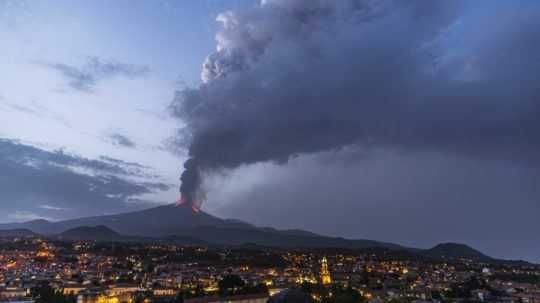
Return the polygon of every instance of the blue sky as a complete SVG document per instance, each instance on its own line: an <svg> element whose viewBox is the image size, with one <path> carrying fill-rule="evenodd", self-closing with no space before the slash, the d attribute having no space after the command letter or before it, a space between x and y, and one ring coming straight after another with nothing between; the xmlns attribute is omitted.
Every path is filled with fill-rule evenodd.
<svg viewBox="0 0 540 303"><path fill-rule="evenodd" d="M59 150L89 159L97 159L103 156L144 165L161 182L171 185L169 190L152 192L138 197L148 202L143 205L113 205L95 209L95 213L113 212L134 207L146 207L149 202L170 203L176 199L179 169L182 158L167 151L167 141L174 133L177 123L168 116L167 109L175 90L188 85L192 86L200 83L201 65L205 57L215 49L214 36L218 25L215 19L218 13L224 10L251 4L247 1L19 1L5 0L0 3L0 38L3 48L0 64L2 71L0 75L0 138L14 140L20 144L36 147L53 153ZM12 209L1 212L0 221L23 220L40 217L54 219L84 215L80 211L60 212L55 210L69 208L50 201L36 202L34 206L47 205L45 208ZM145 179L140 176L124 176L130 179Z"/></svg>

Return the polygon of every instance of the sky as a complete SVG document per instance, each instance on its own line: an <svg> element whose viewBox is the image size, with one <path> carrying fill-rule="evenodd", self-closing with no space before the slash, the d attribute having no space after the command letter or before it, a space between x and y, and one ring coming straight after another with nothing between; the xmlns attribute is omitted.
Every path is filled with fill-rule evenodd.
<svg viewBox="0 0 540 303"><path fill-rule="evenodd" d="M203 210L217 216L244 220L262 226L305 229L327 235L378 240L425 248L441 242L464 242L494 257L540 261L540 168L538 131L540 63L540 5L535 1L432 1L354 0L332 1L320 0L92 1L0 0L0 223L41 219L55 220L136 210L174 202L178 197L183 163L189 160L182 194L201 203Z"/></svg>
<svg viewBox="0 0 540 303"><path fill-rule="evenodd" d="M2 174L3 184L1 221L26 220L37 218L59 219L117 212L148 207L161 203L171 203L176 199L181 160L171 150L168 143L178 123L169 117L167 109L176 89L199 83L201 65L206 55L215 49L214 34L218 24L214 21L219 11L237 5L232 2L212 1L161 1L157 2L137 1L21 1L1 0L0 5L0 39L2 43L0 86L0 134L3 166L20 165L12 168L21 174L18 180L8 173ZM108 183L109 189L103 194L96 194L85 182L93 177L102 184L112 177L127 183L125 188ZM77 183L78 190L70 188L70 195L65 192L68 180ZM106 171L109 166L125 171L121 173ZM90 166L78 165L80 161L94 161ZM49 176L49 170L58 170L58 176ZM29 180L27 174L31 174L35 181ZM9 186L13 182L18 189ZM29 163L40 162L39 166ZM139 187L135 191L130 186Z"/></svg>

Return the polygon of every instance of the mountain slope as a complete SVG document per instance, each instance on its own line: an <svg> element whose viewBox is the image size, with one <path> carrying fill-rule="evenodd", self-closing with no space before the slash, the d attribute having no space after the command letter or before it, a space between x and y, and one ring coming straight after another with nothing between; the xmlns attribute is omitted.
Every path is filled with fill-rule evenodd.
<svg viewBox="0 0 540 303"><path fill-rule="evenodd" d="M60 234L59 237L69 239L74 239L81 240L79 239L94 240L107 240L120 239L121 235L113 230L105 226L101 225L99 226L83 226L67 230Z"/></svg>
<svg viewBox="0 0 540 303"><path fill-rule="evenodd" d="M480 261L488 261L492 259L492 258L464 244L454 243L441 243L423 252L424 255L437 258L455 259L462 258L475 260Z"/></svg>
<svg viewBox="0 0 540 303"><path fill-rule="evenodd" d="M413 254L419 256L432 258L457 259L463 258L489 262L512 262L503 260L496 260L464 244L452 243L442 243L428 250L400 246L396 244L367 240L357 240L323 236L311 232L300 230L280 230L272 228L261 228L235 219L222 219L203 212L196 212L188 207L172 205L166 205L144 210L113 215L89 217L55 222L51 222L44 220L36 220L23 223L0 224L0 235L31 235L35 233L49 235L65 239L82 239L108 241L139 242L163 242L190 245L252 245L268 247L310 248L383 249Z"/></svg>
<svg viewBox="0 0 540 303"><path fill-rule="evenodd" d="M0 230L6 230L27 229L36 233L49 233L49 231L53 229L53 227L54 223L41 219L37 219L39 220L34 220L22 223L10 223L0 224Z"/></svg>
<svg viewBox="0 0 540 303"><path fill-rule="evenodd" d="M405 249L399 245L368 240L351 240L321 236L310 232L298 230L279 230L271 228L259 228L247 223L237 220L227 220L212 216L204 212L194 212L191 208L173 205L166 205L140 211L112 215L91 217L55 222L43 221L0 225L0 229L26 228L36 233L53 235L70 236L74 239L76 234L72 230L67 235L63 232L75 228L77 233L88 232L87 227L103 226L113 230L124 237L141 237L162 238L172 236L180 236L215 244L236 245L251 243L259 245L290 247L338 247L351 248L382 247L396 249ZM79 234L79 238L84 238L85 234ZM82 227L86 227L86 230L76 229ZM113 238L117 235L109 235Z"/></svg>
<svg viewBox="0 0 540 303"><path fill-rule="evenodd" d="M6 230L0 230L0 237L26 237L33 236L36 234L35 233L28 229L10 229Z"/></svg>
<svg viewBox="0 0 540 303"><path fill-rule="evenodd" d="M62 228L80 226L84 225L89 226L104 225L115 230L121 234L126 235L154 237L162 237L172 235L176 235L178 230L200 226L232 227L253 228L250 224L234 221L234 222L221 219L210 215L204 212L194 212L190 207L180 207L173 205L166 205L140 211L115 215L92 217L65 221L61 222Z"/></svg>
<svg viewBox="0 0 540 303"><path fill-rule="evenodd" d="M85 226L97 226L101 225L106 226L114 230L123 235L153 237L162 237L177 234L177 230L187 229L199 226L233 227L240 228L255 228L249 224L240 221L226 220L215 217L203 212L194 212L191 208L172 205L166 205L139 211L112 215L90 217L54 222L49 222L44 220L10 224L0 224L0 229L9 229L26 228L34 232L44 234L59 234L69 229Z"/></svg>
<svg viewBox="0 0 540 303"><path fill-rule="evenodd" d="M233 228L222 228L211 226L203 226L185 230L178 231L182 235L188 235L211 243L229 245L241 245L249 243L263 246L276 247L311 248L325 247L326 248L351 248L355 249L373 247L382 247L392 249L406 249L406 248L396 244L367 240L354 240L322 236L307 232L295 231L286 231L270 230L263 228L253 228L249 229Z"/></svg>

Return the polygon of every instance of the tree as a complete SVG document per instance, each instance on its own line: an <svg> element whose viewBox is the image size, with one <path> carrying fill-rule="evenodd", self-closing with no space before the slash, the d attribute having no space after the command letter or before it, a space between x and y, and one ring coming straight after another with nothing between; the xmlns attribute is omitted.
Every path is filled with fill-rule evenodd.
<svg viewBox="0 0 540 303"><path fill-rule="evenodd" d="M141 303L145 302L146 299L150 299L150 301L153 297L153 292L151 291L142 291L144 292L139 292L134 296L134 300L132 300L136 303Z"/></svg>
<svg viewBox="0 0 540 303"><path fill-rule="evenodd" d="M445 294L450 298L472 298L472 291L478 289L485 289L490 286L482 279L478 279L477 277L472 277L466 281L462 283L456 283L451 285L450 290Z"/></svg>
<svg viewBox="0 0 540 303"><path fill-rule="evenodd" d="M242 279L242 278L237 275L231 274L230 274L226 276L218 283L219 293L222 295L231 295L235 293L238 289L244 287L245 283Z"/></svg>
<svg viewBox="0 0 540 303"><path fill-rule="evenodd" d="M360 295L360 293L356 291L349 287L345 288L345 289L337 287L332 290L332 292L334 295L330 298L327 299L327 302L332 303L363 303L366 301L364 297Z"/></svg>
<svg viewBox="0 0 540 303"><path fill-rule="evenodd" d="M178 292L175 298L174 302L177 303L183 303L185 299L186 295L183 291L179 291L181 292Z"/></svg>
<svg viewBox="0 0 540 303"><path fill-rule="evenodd" d="M37 285L36 287L32 288L31 293L32 297L35 301L35 303L74 303L77 301L73 295L64 295L61 291L53 289L48 282L44 282Z"/></svg>

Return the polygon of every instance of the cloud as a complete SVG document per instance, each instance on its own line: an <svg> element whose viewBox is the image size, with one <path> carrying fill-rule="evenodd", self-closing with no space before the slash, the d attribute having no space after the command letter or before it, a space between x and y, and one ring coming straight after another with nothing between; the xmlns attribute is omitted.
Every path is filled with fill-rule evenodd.
<svg viewBox="0 0 540 303"><path fill-rule="evenodd" d="M14 104L8 104L7 107L13 110L25 113L27 114L38 115L38 112L35 110L31 108L25 106Z"/></svg>
<svg viewBox="0 0 540 303"><path fill-rule="evenodd" d="M463 4L459 1L432 1L427 7L424 1L288 1L268 0L250 10L223 13L217 18L223 25L216 37L218 50L207 58L203 66L202 76L204 84L178 91L171 107L174 116L186 125L178 135L189 142L189 155L208 168L235 168L241 165L267 161L284 162L296 155L332 150L354 145L433 150L477 156L537 160L540 143L534 134L540 127L537 117L540 112L539 94L535 84L540 78L539 45L535 42L540 35L540 8L536 6L524 8L508 5L491 5L484 1ZM497 26L491 26L492 14L498 15Z"/></svg>
<svg viewBox="0 0 540 303"><path fill-rule="evenodd" d="M221 215L240 216L259 222L317 229L334 233L427 244L426 240L465 240L500 256L518 256L533 258L538 246L529 242L535 236L528 231L539 229L533 218L539 211L537 187L540 149L537 133L540 129L540 92L537 88L540 77L540 7L536 1L508 2L480 1L387 1L265 0L261 4L244 10L225 12L217 18L222 25L216 36L217 48L203 63L202 84L178 90L169 108L182 127L170 142L180 149L188 148L188 157L197 161L197 168L208 180L224 170L234 176L237 170L248 175L233 187L239 194L221 194L220 188L209 185L210 206L222 203ZM501 236L494 240L484 239L494 231ZM501 237L513 245L500 244ZM300 161L307 167L294 167ZM252 166L260 169L250 173Z"/></svg>
<svg viewBox="0 0 540 303"><path fill-rule="evenodd" d="M54 206L45 204L43 205L39 205L38 207L42 209L56 211L65 211L70 209L62 207Z"/></svg>
<svg viewBox="0 0 540 303"><path fill-rule="evenodd" d="M138 164L105 157L94 160L67 153L63 150L47 151L11 140L0 139L0 200L9 202L2 205L4 214L20 212L28 212L47 217L56 217L58 212L62 209L62 218L68 218L100 214L106 212L114 212L130 210L129 202L142 196L168 190L171 186L158 181L151 169ZM6 220L11 219L0 216L0 220Z"/></svg>
<svg viewBox="0 0 540 303"><path fill-rule="evenodd" d="M136 144L129 138L123 135L115 133L115 134L110 135L109 138L112 142L113 145L115 145L130 148L135 148L136 146Z"/></svg>
<svg viewBox="0 0 540 303"><path fill-rule="evenodd" d="M38 102L34 101L24 103L20 102L21 103L9 102L7 100L0 105L0 110L12 112L16 112L32 116L36 118L45 119L59 123L67 127L71 127L70 123L66 119L66 118L59 114L44 106ZM0 95L0 100L4 100L1 97Z"/></svg>
<svg viewBox="0 0 540 303"><path fill-rule="evenodd" d="M85 92L92 92L100 81L114 77L122 76L130 79L142 77L148 74L150 70L149 67L113 61L106 61L97 57L90 57L84 65L80 66L76 66L58 62L48 63L43 63L43 65L58 72L67 80L68 84L72 89Z"/></svg>
<svg viewBox="0 0 540 303"><path fill-rule="evenodd" d="M118 175L130 176L135 175L142 176L146 175L145 167L136 163L132 163L108 157L102 157L97 160L81 157L75 154L65 152L62 148L51 152L32 146L23 144L17 141L8 139L0 139L0 155L2 155L4 161L37 168L42 169L58 167L61 168L75 168L95 174Z"/></svg>
<svg viewBox="0 0 540 303"><path fill-rule="evenodd" d="M207 207L209 211L223 217L232 217L261 225L285 228L300 228L324 234L353 238L362 238L393 242L415 247L428 248L442 242L455 242L466 243L494 257L524 259L539 262L540 243L534 241L540 228L540 221L536 219L540 212L538 182L539 176L537 168L511 162L481 161L437 152L407 153L385 150L373 150L359 159L351 160L347 151L333 152L300 157L290 160L287 166L276 164L259 164L240 168L223 178L211 178L208 183L211 190Z"/></svg>
<svg viewBox="0 0 540 303"><path fill-rule="evenodd" d="M125 161L123 160L113 158L105 156L101 156L100 155L99 160L117 165L125 167L129 167L137 169L149 169L149 167L142 165L138 163Z"/></svg>
<svg viewBox="0 0 540 303"><path fill-rule="evenodd" d="M8 219L9 218L16 221L17 222L23 222L37 220L44 220L53 221L51 218L42 216L39 215L31 212L21 211L15 211L15 212L8 215Z"/></svg>

